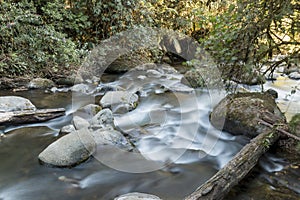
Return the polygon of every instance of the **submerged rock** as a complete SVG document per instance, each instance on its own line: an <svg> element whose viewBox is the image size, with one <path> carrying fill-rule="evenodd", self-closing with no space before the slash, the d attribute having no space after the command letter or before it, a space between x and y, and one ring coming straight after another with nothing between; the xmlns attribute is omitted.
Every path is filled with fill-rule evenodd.
<svg viewBox="0 0 300 200"><path fill-rule="evenodd" d="M53 87L55 85L53 81L48 79L42 78L34 78L36 79L31 80L28 85L28 88L31 89L44 89Z"/></svg>
<svg viewBox="0 0 300 200"><path fill-rule="evenodd" d="M20 111L23 110L35 110L36 108L31 102L31 101L25 98L17 96L3 96L1 97L0 98L0 112Z"/></svg>
<svg viewBox="0 0 300 200"><path fill-rule="evenodd" d="M105 108L111 108L113 112L118 113L125 113L135 108L138 101L138 96L135 94L129 92L123 91L109 91L104 95L100 101L101 106Z"/></svg>
<svg viewBox="0 0 300 200"><path fill-rule="evenodd" d="M144 193L132 192L134 193L130 193L119 196L114 199L115 200L161 200L160 198L154 195Z"/></svg>
<svg viewBox="0 0 300 200"><path fill-rule="evenodd" d="M81 130L73 132L60 138L56 141L48 146L44 151L40 153L38 157L41 162L51 165L59 167L70 167L80 163L86 160L94 153L96 148L96 144L93 138L87 129L81 129Z"/></svg>
<svg viewBox="0 0 300 200"><path fill-rule="evenodd" d="M224 98L213 110L210 116L210 120L213 126L217 128L228 132L234 135L245 135L250 137L254 137L269 128L261 124L259 120L271 120L275 123L281 123L285 122L285 118L277 106L274 99L270 94L266 93L238 93L236 94L231 94Z"/></svg>

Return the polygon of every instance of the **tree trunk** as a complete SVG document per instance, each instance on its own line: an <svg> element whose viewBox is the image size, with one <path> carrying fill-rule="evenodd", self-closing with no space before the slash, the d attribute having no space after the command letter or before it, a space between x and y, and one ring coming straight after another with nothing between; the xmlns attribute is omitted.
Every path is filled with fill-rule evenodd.
<svg viewBox="0 0 300 200"><path fill-rule="evenodd" d="M257 163L259 159L269 148L273 144L279 139L279 133L272 133L271 131L262 133L250 141L250 143L243 147L239 153L228 163L221 169L210 179L193 192L190 196L186 197L185 200L216 200L223 199L233 186L237 185L239 181L241 181Z"/></svg>
<svg viewBox="0 0 300 200"><path fill-rule="evenodd" d="M0 113L0 125L9 125L20 124L31 123L42 122L55 118L65 115L65 109L63 108L59 108L57 109L44 109L32 110L16 111L10 112Z"/></svg>

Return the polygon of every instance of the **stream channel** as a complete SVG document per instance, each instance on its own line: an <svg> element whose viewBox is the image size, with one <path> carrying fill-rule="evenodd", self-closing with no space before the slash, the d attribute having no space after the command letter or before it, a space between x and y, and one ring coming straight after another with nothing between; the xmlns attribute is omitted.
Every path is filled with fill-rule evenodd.
<svg viewBox="0 0 300 200"><path fill-rule="evenodd" d="M182 199L211 177L223 166L247 143L248 139L238 136L233 136L228 133L219 131L213 128L209 121L209 114L214 106L225 96L217 91L209 91L198 89L191 92L185 91L177 84L173 90L168 90L162 87L163 83L148 78L146 74L129 73L122 76L105 76L101 85L117 86L137 91L133 82L150 80L139 89L139 104L134 110L124 114L114 114L116 127L124 133L135 138L133 142L141 153L146 155L147 159L163 163L170 163L163 168L142 173L135 173L117 170L92 157L83 163L72 168L58 168L41 165L38 160L38 155L50 144L60 137L59 131L61 127L71 123L73 111L88 103L78 100L74 101L74 94L67 92L46 93L42 90L33 90L16 92L8 91L1 91L0 96L11 95L22 96L31 100L37 108L57 108L62 107L66 109L66 116L42 123L17 126L0 127L6 137L0 139L0 200L43 200L56 199L73 200L112 199L121 194L132 192L142 192L156 195L163 199L170 200ZM264 85L265 89L272 88L279 92L278 104L285 113L288 119L294 114L300 112L300 99L299 92L289 97L291 87L299 85L299 81L291 80L287 78L281 78L274 82L268 82ZM284 159L268 153L259 163L263 165L261 173L267 173L279 171L287 164ZM102 93L92 95L92 101L98 103ZM246 88L252 91L261 89L259 85ZM110 159L115 159L114 155L109 154ZM122 158L126 163L126 154ZM176 80L173 76L169 81Z"/></svg>

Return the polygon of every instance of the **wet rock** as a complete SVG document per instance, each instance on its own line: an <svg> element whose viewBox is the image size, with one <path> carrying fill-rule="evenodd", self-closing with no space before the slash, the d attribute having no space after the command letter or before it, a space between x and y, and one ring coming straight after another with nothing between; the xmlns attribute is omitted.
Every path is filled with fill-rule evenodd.
<svg viewBox="0 0 300 200"><path fill-rule="evenodd" d="M84 119L89 120L95 116L99 111L101 111L102 108L98 105L94 104L89 104L87 105L82 107L76 111L73 115L74 116L78 116Z"/></svg>
<svg viewBox="0 0 300 200"><path fill-rule="evenodd" d="M69 125L67 125L61 128L60 133L61 134L68 134L75 131L76 130L74 126L71 124Z"/></svg>
<svg viewBox="0 0 300 200"><path fill-rule="evenodd" d="M82 93L89 93L89 89L90 89L88 85L81 83L79 84L77 84L71 87L71 91L73 92Z"/></svg>
<svg viewBox="0 0 300 200"><path fill-rule="evenodd" d="M114 199L115 200L161 200L160 198L154 195L144 193L132 192L134 193L130 193L119 196Z"/></svg>
<svg viewBox="0 0 300 200"><path fill-rule="evenodd" d="M213 126L217 128L228 132L234 135L245 135L250 137L254 137L265 130L269 130L269 128L259 123L260 119L266 120L264 119L272 120L276 123L281 123L285 122L285 118L277 106L274 99L270 94L264 93L239 93L235 94L231 94L224 98L213 110L210 116L210 120Z"/></svg>
<svg viewBox="0 0 300 200"><path fill-rule="evenodd" d="M201 72L197 70L191 70L187 71L184 75L184 76L181 81L182 83L187 85L193 88L200 88L205 86L205 83L202 76L201 77Z"/></svg>
<svg viewBox="0 0 300 200"><path fill-rule="evenodd" d="M299 80L300 78L300 73L298 72L293 72L288 75L288 76L290 79Z"/></svg>
<svg viewBox="0 0 300 200"><path fill-rule="evenodd" d="M123 149L129 151L133 150L134 148L131 144L127 138L118 131L111 129L99 129L97 130L91 132L91 133L97 145L112 145Z"/></svg>
<svg viewBox="0 0 300 200"><path fill-rule="evenodd" d="M105 127L113 128L114 126L114 118L111 110L109 109L103 109L94 116L91 121L91 128L107 128Z"/></svg>
<svg viewBox="0 0 300 200"><path fill-rule="evenodd" d="M55 85L53 81L48 79L42 78L34 78L36 79L31 80L28 85L28 88L31 89L44 89L53 87Z"/></svg>
<svg viewBox="0 0 300 200"><path fill-rule="evenodd" d="M20 111L23 110L36 110L36 108L31 102L31 101L25 98L17 96L3 96L1 97L0 98L0 112Z"/></svg>
<svg viewBox="0 0 300 200"><path fill-rule="evenodd" d="M87 129L81 129L81 130L73 132L60 138L56 141L48 146L44 151L40 153L38 157L41 162L51 165L59 167L70 167L78 164L86 160L94 153L96 148L96 144L93 138Z"/></svg>
<svg viewBox="0 0 300 200"><path fill-rule="evenodd" d="M112 92L107 92L102 98L100 101L100 105L105 108L111 108L114 113L125 113L135 108L138 101L138 96L135 94L129 92L123 91L110 91Z"/></svg>
<svg viewBox="0 0 300 200"><path fill-rule="evenodd" d="M89 122L81 117L77 116L75 116L74 115L73 120L72 122L76 130L80 130L81 129L89 126L90 125Z"/></svg>

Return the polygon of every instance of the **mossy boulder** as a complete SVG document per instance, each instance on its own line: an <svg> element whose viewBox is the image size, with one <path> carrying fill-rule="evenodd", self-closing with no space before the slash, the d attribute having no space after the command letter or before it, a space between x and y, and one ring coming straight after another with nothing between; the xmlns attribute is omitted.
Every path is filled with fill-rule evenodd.
<svg viewBox="0 0 300 200"><path fill-rule="evenodd" d="M260 120L270 120L275 123L282 123L286 121L284 116L277 106L273 96L267 93L238 93L236 94L231 94L224 98L213 110L210 116L210 120L213 126L218 129L226 131L234 135L245 135L250 137L254 137L270 128L260 123Z"/></svg>

